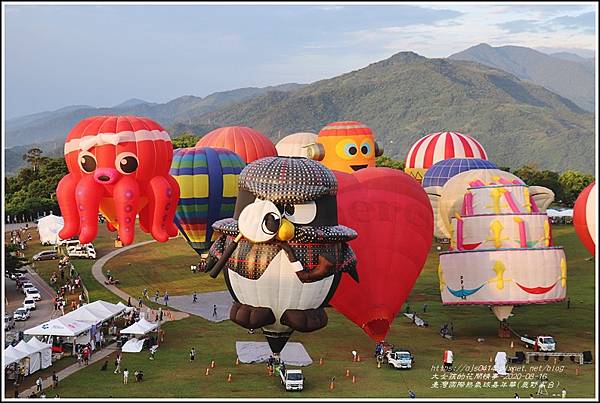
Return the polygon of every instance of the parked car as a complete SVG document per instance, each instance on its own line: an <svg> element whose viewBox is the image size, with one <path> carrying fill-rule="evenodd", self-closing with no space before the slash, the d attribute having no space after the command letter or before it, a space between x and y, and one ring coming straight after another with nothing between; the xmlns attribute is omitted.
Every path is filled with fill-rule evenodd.
<svg viewBox="0 0 600 403"><path fill-rule="evenodd" d="M34 288L36 288L35 285L30 282L24 282L26 283L22 283L20 288L25 295L27 290L27 289Z"/></svg>
<svg viewBox="0 0 600 403"><path fill-rule="evenodd" d="M35 288L30 288L26 289L25 296L26 294L26 298L32 298L36 301L38 301L42 299L39 290L37 290L37 288L33 287Z"/></svg>
<svg viewBox="0 0 600 403"><path fill-rule="evenodd" d="M18 271L11 273L5 277L11 278L9 279L16 281L20 278L25 276L26 270L22 271Z"/></svg>
<svg viewBox="0 0 600 403"><path fill-rule="evenodd" d="M13 329L15 326L15 320L13 316L6 314L4 316L4 329L5 331Z"/></svg>
<svg viewBox="0 0 600 403"><path fill-rule="evenodd" d="M25 276L22 276L16 279L16 284L18 288L21 288L24 283L29 283L31 282L30 278L29 278Z"/></svg>
<svg viewBox="0 0 600 403"><path fill-rule="evenodd" d="M36 308L36 304L34 299L26 297L23 303L23 307L29 310L35 310Z"/></svg>
<svg viewBox="0 0 600 403"><path fill-rule="evenodd" d="M46 250L38 253L31 258L35 261L50 260L56 259L59 257L57 251L53 250Z"/></svg>
<svg viewBox="0 0 600 403"><path fill-rule="evenodd" d="M85 244L76 246L68 246L67 250L69 257L76 257L81 258L96 259L96 252L92 243L89 244Z"/></svg>
<svg viewBox="0 0 600 403"><path fill-rule="evenodd" d="M17 320L22 321L26 320L30 317L30 313L28 309L24 307L19 307L14 313L14 319Z"/></svg>

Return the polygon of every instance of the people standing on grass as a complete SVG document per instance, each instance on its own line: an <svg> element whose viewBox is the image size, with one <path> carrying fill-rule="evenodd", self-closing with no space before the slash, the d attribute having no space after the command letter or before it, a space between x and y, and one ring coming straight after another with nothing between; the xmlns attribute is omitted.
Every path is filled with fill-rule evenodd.
<svg viewBox="0 0 600 403"><path fill-rule="evenodd" d="M123 379L125 385L126 383L127 385L128 381L129 372L127 368L125 368L123 372Z"/></svg>
<svg viewBox="0 0 600 403"><path fill-rule="evenodd" d="M190 364L191 363L195 360L195 349L192 347L189 353Z"/></svg>
<svg viewBox="0 0 600 403"><path fill-rule="evenodd" d="M36 392L38 392L38 393L42 391L43 383L43 381L41 377L37 377L39 378L36 381Z"/></svg>
<svg viewBox="0 0 600 403"><path fill-rule="evenodd" d="M121 373L120 365L121 363L121 355L119 354L118 353L115 362L115 367L116 367L114 372L115 374L120 373Z"/></svg>
<svg viewBox="0 0 600 403"><path fill-rule="evenodd" d="M59 380L58 376L55 371L53 371L52 380L53 389L56 389L58 386Z"/></svg>

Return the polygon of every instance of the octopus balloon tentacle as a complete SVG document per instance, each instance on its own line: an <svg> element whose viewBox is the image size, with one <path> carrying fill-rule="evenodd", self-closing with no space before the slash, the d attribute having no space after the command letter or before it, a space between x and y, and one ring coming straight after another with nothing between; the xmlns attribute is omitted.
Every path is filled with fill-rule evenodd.
<svg viewBox="0 0 600 403"><path fill-rule="evenodd" d="M81 244L89 243L93 241L97 235L98 229L98 216L100 204L104 193L104 189L102 185L98 184L93 176L87 175L80 180L76 188L75 196L80 218L80 230L79 239Z"/></svg>
<svg viewBox="0 0 600 403"><path fill-rule="evenodd" d="M68 239L78 234L80 229L80 218L79 213L76 207L77 203L75 197L75 192L79 179L78 177L73 174L69 174L61 179L57 187L57 199L62 212L64 223L63 229L59 232L59 236L63 239Z"/></svg>
<svg viewBox="0 0 600 403"><path fill-rule="evenodd" d="M176 208L177 202L173 203L173 199L177 200L174 190L169 182L163 177L154 177L149 184L149 189L148 196L152 201L153 209L151 210L152 220L151 233L156 240L163 242L169 239L168 225L174 226L173 222L173 218L175 211L173 207Z"/></svg>
<svg viewBox="0 0 600 403"><path fill-rule="evenodd" d="M116 214L117 214L118 230L119 237L125 245L133 242L135 227L135 222L140 196L140 189L138 183L133 177L129 176L121 179L116 185L114 189L114 200L117 207Z"/></svg>
<svg viewBox="0 0 600 403"><path fill-rule="evenodd" d="M140 210L139 215L139 221L140 227L145 233L149 233L151 232L152 224L152 220L150 202L149 200L147 205Z"/></svg>
<svg viewBox="0 0 600 403"><path fill-rule="evenodd" d="M173 219L176 213L180 196L180 190L179 185L176 179L172 175L168 175L164 177L166 178L172 191L172 195L169 202L170 204L167 209L167 218L172 218L167 221L167 232L170 237L174 237L177 236L179 231Z"/></svg>

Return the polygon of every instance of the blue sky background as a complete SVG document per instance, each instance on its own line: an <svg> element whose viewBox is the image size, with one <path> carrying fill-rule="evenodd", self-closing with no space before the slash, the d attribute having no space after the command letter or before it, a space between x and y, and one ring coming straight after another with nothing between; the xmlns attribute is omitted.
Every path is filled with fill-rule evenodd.
<svg viewBox="0 0 600 403"><path fill-rule="evenodd" d="M288 82L308 83L358 69L399 52L410 50L427 57L444 57L482 42L495 46L512 45L525 46L548 52L567 50L587 57L595 55L597 6L592 3L571 4L519 5L495 4L477 5L436 3L369 5L318 4L312 5L137 5L21 5L4 3L5 79L5 111L8 118L77 104L112 106L130 98L140 98L152 102L165 102L182 95L204 96L213 92L245 87L275 85Z"/></svg>

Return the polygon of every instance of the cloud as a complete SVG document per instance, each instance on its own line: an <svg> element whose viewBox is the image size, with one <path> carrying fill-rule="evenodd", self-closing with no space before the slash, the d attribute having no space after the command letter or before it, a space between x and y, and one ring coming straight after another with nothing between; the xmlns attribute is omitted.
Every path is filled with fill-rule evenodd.
<svg viewBox="0 0 600 403"><path fill-rule="evenodd" d="M509 21L497 24L498 27L510 33L533 32L554 32L562 30L568 30L577 31L594 34L596 26L595 19L595 12L588 12L577 16L565 15L544 20L521 19Z"/></svg>

